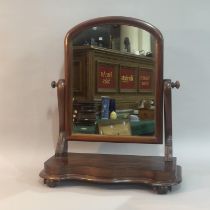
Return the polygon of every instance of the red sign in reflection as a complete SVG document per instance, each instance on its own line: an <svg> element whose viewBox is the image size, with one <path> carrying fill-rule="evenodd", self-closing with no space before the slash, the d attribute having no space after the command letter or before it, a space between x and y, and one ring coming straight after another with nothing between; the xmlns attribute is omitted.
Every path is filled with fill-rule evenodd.
<svg viewBox="0 0 210 210"><path fill-rule="evenodd" d="M115 78L114 73L114 66L109 65L105 65L103 64L98 66L98 83L97 85L98 89L112 89L116 88Z"/></svg>
<svg viewBox="0 0 210 210"><path fill-rule="evenodd" d="M136 69L132 68L121 67L120 72L120 89L136 90L137 88L136 80L137 74L136 76L137 72Z"/></svg>
<svg viewBox="0 0 210 210"><path fill-rule="evenodd" d="M139 76L139 86L140 90L146 90L150 89L148 90L152 89L152 72L145 70L142 71L141 69Z"/></svg>

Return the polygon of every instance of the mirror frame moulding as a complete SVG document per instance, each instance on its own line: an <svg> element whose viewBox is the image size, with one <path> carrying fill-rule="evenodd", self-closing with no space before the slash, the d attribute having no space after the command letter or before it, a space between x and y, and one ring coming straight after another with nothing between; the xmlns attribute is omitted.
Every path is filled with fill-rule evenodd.
<svg viewBox="0 0 210 210"><path fill-rule="evenodd" d="M81 23L69 30L65 37L64 43L65 53L65 118L65 126L66 140L71 141L78 141L101 142L106 142L129 143L135 143L158 144L163 144L163 37L160 31L155 27L149 23L145 22L145 21L129 17L115 16L109 16L107 17L102 17L89 20ZM155 45L155 101L156 105L155 118L155 135L151 136L106 136L94 134L72 134L72 110L73 100L72 102L73 94L73 61L72 63L73 58L72 41L75 36L82 31L97 25L101 25L103 24L116 24L127 25L137 27L142 29L152 34L156 40Z"/></svg>

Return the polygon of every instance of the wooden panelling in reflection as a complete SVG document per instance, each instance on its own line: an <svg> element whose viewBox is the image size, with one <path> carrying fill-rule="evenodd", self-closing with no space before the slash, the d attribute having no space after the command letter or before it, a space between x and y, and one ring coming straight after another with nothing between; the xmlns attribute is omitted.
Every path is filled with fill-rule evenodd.
<svg viewBox="0 0 210 210"><path fill-rule="evenodd" d="M115 98L116 100L121 101L121 104L130 102L132 106L136 101L137 96L143 98L147 97L154 98L154 86L150 85L153 83L155 63L153 58L149 57L135 55L114 50L90 46L79 46L74 48L74 97L78 99L87 100L99 99L102 95L108 95Z"/></svg>

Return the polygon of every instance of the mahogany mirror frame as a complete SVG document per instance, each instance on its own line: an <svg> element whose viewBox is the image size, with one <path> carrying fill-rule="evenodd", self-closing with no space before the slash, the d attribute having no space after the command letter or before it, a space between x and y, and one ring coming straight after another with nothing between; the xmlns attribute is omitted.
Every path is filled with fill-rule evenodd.
<svg viewBox="0 0 210 210"><path fill-rule="evenodd" d="M105 142L133 143L161 144L162 144L163 140L163 38L161 32L157 28L150 24L144 21L133 18L117 16L111 16L109 17L103 17L97 18L83 22L77 25L70 30L66 35L64 43L65 53L65 110L64 119L63 119L66 138L67 141L82 141ZM155 39L155 51L154 56L155 64L155 101L156 105L155 114L155 136L109 136L89 134L74 134L72 133L73 99L73 77L74 79L73 70L73 46L72 41L75 36L82 31L97 25L102 25L105 24L122 24L137 27L142 29L150 33Z"/></svg>

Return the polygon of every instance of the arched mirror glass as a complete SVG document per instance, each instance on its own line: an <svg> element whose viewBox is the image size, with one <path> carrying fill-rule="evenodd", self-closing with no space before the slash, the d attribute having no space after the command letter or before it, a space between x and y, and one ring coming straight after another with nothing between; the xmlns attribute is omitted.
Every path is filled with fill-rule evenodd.
<svg viewBox="0 0 210 210"><path fill-rule="evenodd" d="M91 21L83 25L83 27L78 27L67 35L66 41L67 47L67 66L66 71L69 76L69 94L66 95L70 100L69 117L70 135L72 140L107 141L159 143L162 131L158 131L162 119L159 113L162 112L160 109L162 105L160 100L162 87L160 80L162 69L161 57L162 53L160 49L160 40L152 26L142 22L137 24L135 21L124 21L114 17L113 21L110 19L97 22Z"/></svg>

